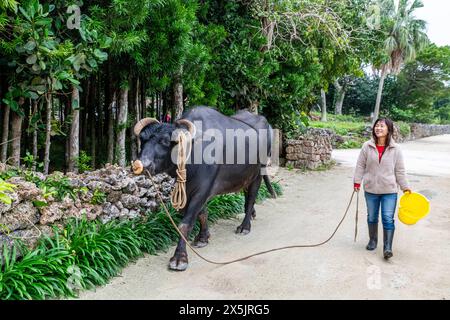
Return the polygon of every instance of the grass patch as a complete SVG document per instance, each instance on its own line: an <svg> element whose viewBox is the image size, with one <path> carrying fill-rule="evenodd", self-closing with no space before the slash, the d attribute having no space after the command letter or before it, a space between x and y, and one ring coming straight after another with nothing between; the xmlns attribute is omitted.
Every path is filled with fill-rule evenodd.
<svg viewBox="0 0 450 320"><path fill-rule="evenodd" d="M318 167L316 169L310 170L313 171L326 171L331 169L336 165L336 161L335 160L331 160L327 162L322 164Z"/></svg>
<svg viewBox="0 0 450 320"><path fill-rule="evenodd" d="M337 148L340 149L360 149L362 146L365 140L364 138L360 137L352 137L351 139L347 140L342 143L338 144Z"/></svg>
<svg viewBox="0 0 450 320"><path fill-rule="evenodd" d="M365 121L367 120L363 117L354 116L350 115L327 115L328 120L327 122L315 121L310 121L310 126L314 128L320 128L329 129L333 131L340 136L344 136L345 142L338 142L336 146L337 149L346 149L361 148L363 143L366 139L363 134L367 126L371 124Z"/></svg>
<svg viewBox="0 0 450 320"><path fill-rule="evenodd" d="M366 122L366 121L365 117L361 116L351 115L337 115L329 113L327 113L327 120L333 122ZM311 114L317 118L321 118L321 113L319 112L311 112Z"/></svg>
<svg viewBox="0 0 450 320"><path fill-rule="evenodd" d="M329 121L325 122L317 121L311 121L310 126L314 128L324 128L333 130L336 134L344 136L348 135L350 133L357 134L361 134L365 129L367 123L361 122L336 121Z"/></svg>
<svg viewBox="0 0 450 320"><path fill-rule="evenodd" d="M308 172L325 171L332 169L336 164L337 163L333 160L331 160L327 162L320 165L316 168L315 169L311 169L304 165L299 168L297 168L300 172L304 173Z"/></svg>
<svg viewBox="0 0 450 320"><path fill-rule="evenodd" d="M73 219L62 229L54 228L55 234L51 237L45 236L41 239L35 249L30 250L18 240L11 250L4 244L3 253L0 259L0 300L45 299L49 298L76 297L80 290L90 289L96 286L106 284L112 277L117 276L126 265L146 253L153 254L166 250L177 241L179 237L162 208L158 212L148 214L144 217L125 221L113 220L105 224L98 221L88 221L85 217L77 220ZM208 202L208 220L213 223L221 219L233 217L244 211L244 200L243 193L237 194L228 194L215 197ZM258 194L257 201L261 201L269 196L267 189L263 184ZM169 205L170 213L176 223L180 222L181 216ZM283 194L279 183L272 183L273 187L278 195ZM198 222L191 233L191 239L198 233L199 226ZM21 258L17 258L19 251Z"/></svg>

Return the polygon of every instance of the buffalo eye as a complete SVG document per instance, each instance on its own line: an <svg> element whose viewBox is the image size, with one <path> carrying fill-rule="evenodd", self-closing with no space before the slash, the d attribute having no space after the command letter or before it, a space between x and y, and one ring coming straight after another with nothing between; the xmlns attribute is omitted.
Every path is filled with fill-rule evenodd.
<svg viewBox="0 0 450 320"><path fill-rule="evenodd" d="M160 140L160 144L166 147L169 147L171 143L169 136L163 136Z"/></svg>

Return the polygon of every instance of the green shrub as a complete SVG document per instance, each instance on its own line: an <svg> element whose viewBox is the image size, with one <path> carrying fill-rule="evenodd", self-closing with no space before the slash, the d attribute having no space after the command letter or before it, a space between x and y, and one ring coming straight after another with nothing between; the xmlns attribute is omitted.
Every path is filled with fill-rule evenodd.
<svg viewBox="0 0 450 320"><path fill-rule="evenodd" d="M408 136L411 132L411 129L409 124L405 122L399 121L397 124L399 128L400 134L404 137Z"/></svg>
<svg viewBox="0 0 450 320"><path fill-rule="evenodd" d="M7 180L12 177L19 176L20 174L20 170L18 169L9 169L0 173L0 178L4 180Z"/></svg>
<svg viewBox="0 0 450 320"><path fill-rule="evenodd" d="M42 162L38 162L36 158L31 154L27 151L26 154L26 156L22 158L24 164L26 168L31 169L35 165L38 170L42 170L44 165L44 163Z"/></svg>
<svg viewBox="0 0 450 320"><path fill-rule="evenodd" d="M345 141L338 146L339 149L358 149L362 147L363 142L356 140L350 139Z"/></svg>
<svg viewBox="0 0 450 320"><path fill-rule="evenodd" d="M282 114L281 117L280 126L283 131L286 138L291 139L296 139L300 135L306 132L307 128L309 125L309 119L305 112L300 113L296 112L292 112L290 115Z"/></svg>
<svg viewBox="0 0 450 320"><path fill-rule="evenodd" d="M309 126L316 128L324 128L333 130L336 134L344 136L349 134L350 133L354 133L359 134L365 130L366 124L363 122L335 122L331 121L325 122L315 121L311 121Z"/></svg>
<svg viewBox="0 0 450 320"><path fill-rule="evenodd" d="M8 194L8 192L13 192L15 187L17 187L13 184L12 184L5 182L1 177L0 180L0 201L6 204L10 205L12 201L11 197Z"/></svg>
<svg viewBox="0 0 450 320"><path fill-rule="evenodd" d="M47 176L45 180L42 180L36 176L33 172L29 171L25 171L23 174L27 181L35 183L37 187L43 190L44 196L46 198L51 195L51 196L55 197L56 200L61 201L64 197L68 195L75 200L79 195L79 193L85 193L89 190L85 187L75 188L71 185L69 178L65 176L61 173L56 173L52 175Z"/></svg>
<svg viewBox="0 0 450 320"><path fill-rule="evenodd" d="M76 161L79 172L82 173L86 171L91 171L92 169L91 165L91 160L92 158L83 150L81 150L81 151L78 158L76 158Z"/></svg>
<svg viewBox="0 0 450 320"><path fill-rule="evenodd" d="M91 200L91 204L98 205L104 203L106 200L106 195L105 193L100 191L99 189L95 189L93 195L92 199Z"/></svg>

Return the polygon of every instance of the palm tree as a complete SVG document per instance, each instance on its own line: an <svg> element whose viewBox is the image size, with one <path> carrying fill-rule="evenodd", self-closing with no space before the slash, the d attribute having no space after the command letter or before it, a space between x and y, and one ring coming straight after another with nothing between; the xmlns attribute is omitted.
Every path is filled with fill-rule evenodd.
<svg viewBox="0 0 450 320"><path fill-rule="evenodd" d="M418 19L414 16L414 10L424 6L421 0L414 0L412 3L408 0L399 0L397 7L395 5L395 0L381 0L380 4L381 8L381 13L386 22L382 24L387 26L387 37L384 42L384 53L386 58L384 63L380 64L378 68L381 72L380 76L379 87L376 102L373 121L377 119L379 115L382 94L385 78L389 73L398 74L404 63L414 60L417 52L426 46L428 42L428 38L425 32L426 26L426 22L422 20Z"/></svg>

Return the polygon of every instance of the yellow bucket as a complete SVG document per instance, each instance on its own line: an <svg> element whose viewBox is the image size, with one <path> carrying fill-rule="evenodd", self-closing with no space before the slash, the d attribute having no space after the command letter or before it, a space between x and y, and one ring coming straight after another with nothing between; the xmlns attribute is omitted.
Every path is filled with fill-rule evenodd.
<svg viewBox="0 0 450 320"><path fill-rule="evenodd" d="M429 213L430 209L430 202L426 197L421 194L415 192L411 193L407 192L408 193L404 193L400 199L400 205L398 215L401 222L408 225L412 225L421 219L425 217Z"/></svg>

